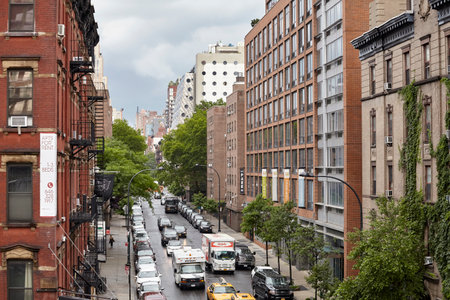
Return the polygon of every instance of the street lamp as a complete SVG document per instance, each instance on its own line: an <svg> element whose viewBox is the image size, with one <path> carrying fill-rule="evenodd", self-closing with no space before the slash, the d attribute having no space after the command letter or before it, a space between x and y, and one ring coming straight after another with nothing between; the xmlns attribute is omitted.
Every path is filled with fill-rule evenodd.
<svg viewBox="0 0 450 300"><path fill-rule="evenodd" d="M351 189L358 201L360 209L360 229L362 232L363 228L363 215L362 204L360 199L354 188L349 185L348 183L341 179L333 176L325 175L316 175L308 173L303 169L299 171L299 176L303 177L316 178L330 178L338 181L341 182Z"/></svg>
<svg viewBox="0 0 450 300"><path fill-rule="evenodd" d="M196 166L208 167L212 169L217 175L218 179L218 232L221 232L221 218L220 193L220 180L221 182L220 176L217 170L210 164L208 166L204 165L196 164Z"/></svg>
<svg viewBox="0 0 450 300"><path fill-rule="evenodd" d="M126 266L128 267L128 275L129 295L129 300L131 300L131 273L130 252L131 245L130 222L130 210L131 212L130 205L130 187L133 180L137 175L143 172L150 171L162 170L162 168L156 168L158 169L151 168L149 169L144 169L139 171L133 175L128 184L128 191L127 212L127 216L126 220L127 234L128 235L127 239L128 243L127 250L127 262Z"/></svg>

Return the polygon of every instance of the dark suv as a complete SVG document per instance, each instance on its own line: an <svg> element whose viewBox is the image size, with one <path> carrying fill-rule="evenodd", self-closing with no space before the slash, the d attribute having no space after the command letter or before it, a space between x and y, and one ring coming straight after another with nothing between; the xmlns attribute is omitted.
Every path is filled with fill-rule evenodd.
<svg viewBox="0 0 450 300"><path fill-rule="evenodd" d="M235 249L236 253L235 265L236 263L236 268L240 267L253 269L255 266L255 252L251 252L247 245L237 244Z"/></svg>
<svg viewBox="0 0 450 300"><path fill-rule="evenodd" d="M293 293L290 289L288 281L285 277L279 274L272 270L263 269L256 272L252 278L252 285L253 293L255 297L260 297L264 299L278 299L276 300L285 299L293 300Z"/></svg>

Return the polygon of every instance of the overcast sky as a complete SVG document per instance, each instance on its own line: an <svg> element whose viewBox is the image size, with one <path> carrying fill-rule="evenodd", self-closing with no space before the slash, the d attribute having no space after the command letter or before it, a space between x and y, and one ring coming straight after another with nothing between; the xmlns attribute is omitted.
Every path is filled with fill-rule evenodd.
<svg viewBox="0 0 450 300"><path fill-rule="evenodd" d="M236 44L240 41L244 41L245 36L251 28L250 23L252 19L263 17L265 0L92 0L95 10L95 18L99 27L101 53L104 57L104 72L108 79L108 85L113 107L119 109L124 107L124 116L132 127L135 123L135 115L137 107L157 111L162 114L164 109L169 80L175 80L193 68L195 61L195 54L207 50L209 44L219 42Z"/></svg>

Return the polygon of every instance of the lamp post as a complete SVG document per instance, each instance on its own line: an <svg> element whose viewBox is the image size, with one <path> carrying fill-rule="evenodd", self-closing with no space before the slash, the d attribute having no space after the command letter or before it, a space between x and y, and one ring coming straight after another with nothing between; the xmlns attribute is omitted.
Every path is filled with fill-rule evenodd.
<svg viewBox="0 0 450 300"><path fill-rule="evenodd" d="M128 184L128 191L127 212L126 222L127 232L127 236L128 234L127 240L128 244L127 249L127 262L126 267L128 267L128 275L129 295L129 300L131 300L131 270L130 255L131 251L130 250L131 246L130 221L130 210L131 212L130 203L130 187L133 180L136 176L143 172L150 171L160 170L163 168L153 169L149 168L151 169L144 169L139 171L133 175Z"/></svg>
<svg viewBox="0 0 450 300"><path fill-rule="evenodd" d="M299 176L313 178L330 178L338 181L344 184L349 188L350 188L356 197L358 201L360 210L360 229L362 232L363 228L363 215L362 204L360 199L358 195L352 186L351 186L345 181L339 178L333 176L325 175L315 175L307 173L304 169L299 172Z"/></svg>
<svg viewBox="0 0 450 300"><path fill-rule="evenodd" d="M196 166L200 166L207 167L211 168L217 175L218 179L218 232L221 232L221 218L220 193L220 180L221 182L220 176L217 170L210 164L208 166L204 165L196 164Z"/></svg>

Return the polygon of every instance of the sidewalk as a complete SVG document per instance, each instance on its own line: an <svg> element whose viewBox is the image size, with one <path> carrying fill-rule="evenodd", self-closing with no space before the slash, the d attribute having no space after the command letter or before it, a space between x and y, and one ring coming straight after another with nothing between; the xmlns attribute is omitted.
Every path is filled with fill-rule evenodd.
<svg viewBox="0 0 450 300"><path fill-rule="evenodd" d="M255 258L255 265L265 265L266 261L266 254L265 249L261 247L244 236L241 232L237 232L221 221L221 232L232 236L239 243L248 245L248 246L251 251L256 253ZM292 266L292 278L295 285L302 286L302 289L294 292L295 300L304 300L308 298L314 298L314 291L307 283L305 278L307 275L307 271L300 271L294 266ZM274 268L278 267L277 257L270 248L268 252L269 260L269 265ZM280 267L282 275L289 277L289 263L280 259ZM218 219L212 215L205 213L202 214L214 225L214 230L217 231L218 225Z"/></svg>
<svg viewBox="0 0 450 300"><path fill-rule="evenodd" d="M119 300L128 300L128 276L125 271L125 267L127 260L127 249L125 245L127 237L127 234L125 216L114 214L111 220L110 231L115 240L113 248L110 247L109 243L107 247L107 257L106 262L101 264L100 268L101 272L101 276L107 278L107 293L100 296L115 298ZM134 277L131 281L131 299L133 300L136 298ZM134 275L134 265L131 256L131 266L132 278Z"/></svg>

